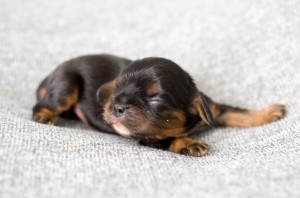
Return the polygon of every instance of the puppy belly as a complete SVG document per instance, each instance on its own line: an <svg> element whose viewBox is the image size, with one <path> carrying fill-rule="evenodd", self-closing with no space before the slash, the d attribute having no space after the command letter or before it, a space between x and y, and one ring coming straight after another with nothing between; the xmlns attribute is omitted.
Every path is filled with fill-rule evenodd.
<svg viewBox="0 0 300 198"><path fill-rule="evenodd" d="M74 111L78 118L84 123L88 125L87 119L86 118L79 105L80 104L76 104L74 107Z"/></svg>

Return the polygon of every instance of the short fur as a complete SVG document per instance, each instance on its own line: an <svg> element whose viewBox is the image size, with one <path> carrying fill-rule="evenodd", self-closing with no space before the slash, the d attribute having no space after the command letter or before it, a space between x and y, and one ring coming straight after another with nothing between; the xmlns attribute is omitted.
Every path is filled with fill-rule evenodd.
<svg viewBox="0 0 300 198"><path fill-rule="evenodd" d="M70 118L78 118L87 124L103 132L119 134L123 136L137 139L142 141L144 145L157 145L161 148L177 153L193 156L202 156L206 154L209 148L206 143L192 139L187 135L205 125L214 126L248 127L261 125L283 118L287 109L282 105L275 105L259 110L243 109L216 103L197 89L192 77L175 63L167 59L152 57L134 61L111 55L102 54L84 56L72 59L63 63L41 82L37 90L37 102L33 109L33 120L40 123L53 125L57 116L64 115Z"/></svg>

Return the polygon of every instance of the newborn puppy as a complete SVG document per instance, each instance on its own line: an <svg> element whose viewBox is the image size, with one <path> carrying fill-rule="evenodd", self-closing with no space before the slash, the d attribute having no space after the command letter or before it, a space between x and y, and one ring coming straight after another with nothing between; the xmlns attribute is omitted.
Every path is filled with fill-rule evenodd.
<svg viewBox="0 0 300 198"><path fill-rule="evenodd" d="M41 82L37 90L37 102L33 109L33 120L40 123L53 125L56 117L63 115L73 118L75 114L81 121L103 132L117 133L123 136L140 140L146 145L152 145L156 143L162 148L177 153L192 156L202 156L206 154L209 148L206 143L192 139L188 135L201 127L210 126L250 127L263 125L277 120L284 117L286 111L285 106L276 104L260 110L243 109L216 103L197 89L191 76L175 63L167 59L161 58L146 58L134 61L119 57L105 54L101 55L88 55L69 60L63 63Z"/></svg>

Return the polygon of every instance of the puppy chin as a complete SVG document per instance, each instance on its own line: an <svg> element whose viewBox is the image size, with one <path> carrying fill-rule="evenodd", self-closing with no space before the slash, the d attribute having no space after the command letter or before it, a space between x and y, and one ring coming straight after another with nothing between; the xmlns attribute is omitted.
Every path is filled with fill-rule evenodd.
<svg viewBox="0 0 300 198"><path fill-rule="evenodd" d="M111 126L112 126L117 133L124 137L130 138L132 133L130 131L127 127L122 124L123 123L108 110L109 106L110 105L106 105L105 108L106 109L103 114L103 119Z"/></svg>
<svg viewBox="0 0 300 198"><path fill-rule="evenodd" d="M120 121L115 122L117 123L112 124L112 127L116 130L117 134L118 132L121 136L129 138L131 137L131 133L128 129L128 128L123 125Z"/></svg>

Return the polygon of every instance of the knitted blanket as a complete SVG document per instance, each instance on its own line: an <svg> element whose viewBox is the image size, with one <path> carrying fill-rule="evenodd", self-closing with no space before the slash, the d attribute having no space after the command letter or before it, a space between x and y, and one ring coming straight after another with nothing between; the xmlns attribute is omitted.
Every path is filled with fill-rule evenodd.
<svg viewBox="0 0 300 198"><path fill-rule="evenodd" d="M154 1L124 0L91 0L87 1L73 0L52 0L48 1L28 0L1 0L0 5L0 198L49 198L137 197L179 197L300 197L300 54L300 1L272 0L254 1L240 0L190 0L185 2L178 0ZM262 108L277 102L287 105L288 111L286 118L268 125L252 128L217 128L194 135L195 139L203 140L211 145L211 149L207 155L201 158L189 157L139 145L137 141L96 131L76 121L60 119L60 126L49 126L31 122L31 109L35 102L35 91L39 82L61 62L78 55L109 53L133 59L154 56L165 57L176 62L193 76L198 88L217 102L248 108Z"/></svg>

